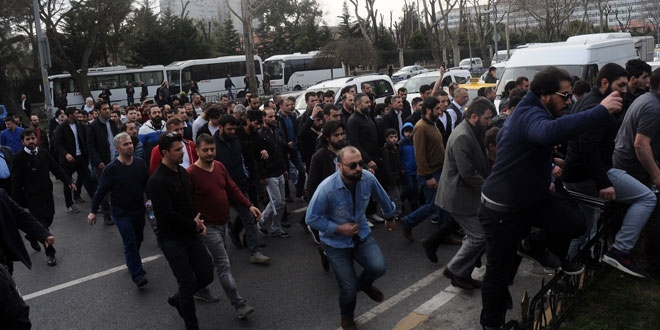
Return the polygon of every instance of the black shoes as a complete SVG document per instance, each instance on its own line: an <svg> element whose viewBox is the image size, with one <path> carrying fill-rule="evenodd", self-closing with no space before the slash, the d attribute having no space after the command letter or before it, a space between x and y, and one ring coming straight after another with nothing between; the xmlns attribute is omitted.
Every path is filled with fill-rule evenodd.
<svg viewBox="0 0 660 330"><path fill-rule="evenodd" d="M135 282L136 286L140 289L144 287L149 283L147 279L144 277L142 277L142 278Z"/></svg>
<svg viewBox="0 0 660 330"><path fill-rule="evenodd" d="M534 250L529 246L529 242L526 240L522 240L519 246L517 253L519 256L527 258L535 261L545 268L550 269L556 270L560 268L562 264L561 260L556 256L545 248L539 251Z"/></svg>
<svg viewBox="0 0 660 330"><path fill-rule="evenodd" d="M323 266L324 271L329 272L330 270L329 260L328 260L327 256L324 251L323 248L319 246L318 248L317 248L321 258L322 268Z"/></svg>
<svg viewBox="0 0 660 330"><path fill-rule="evenodd" d="M241 242L240 235L240 233L234 231L233 229L229 228L229 236L234 246L238 249L242 249L243 245Z"/></svg>
<svg viewBox="0 0 660 330"><path fill-rule="evenodd" d="M384 295L381 290L372 285L368 286L370 287L364 287L360 289L370 298L376 302L382 302L384 299Z"/></svg>
<svg viewBox="0 0 660 330"><path fill-rule="evenodd" d="M57 261L56 260L55 255L48 255L47 258L47 265L49 266L53 266L57 265Z"/></svg>
<svg viewBox="0 0 660 330"><path fill-rule="evenodd" d="M342 315L341 320L341 324L342 330L357 330L357 328L356 323L355 323L353 318L344 318Z"/></svg>
<svg viewBox="0 0 660 330"><path fill-rule="evenodd" d="M35 240L30 240L30 245L32 249L38 252L41 251L41 247L39 243Z"/></svg>
<svg viewBox="0 0 660 330"><path fill-rule="evenodd" d="M465 290L470 291L481 288L481 281L476 280L471 278L464 278L457 275L453 273L446 267L442 274L451 280L451 285L458 287Z"/></svg>
<svg viewBox="0 0 660 330"><path fill-rule="evenodd" d="M414 238L412 234L412 229L407 226L404 219L404 221L401 222L401 226L403 234L403 235L408 241L413 242L414 240Z"/></svg>
<svg viewBox="0 0 660 330"><path fill-rule="evenodd" d="M427 257L431 262L435 263L439 262L436 254L436 249L433 248L430 243L427 239L423 239L425 240L422 240L421 244L424 249L425 253Z"/></svg>

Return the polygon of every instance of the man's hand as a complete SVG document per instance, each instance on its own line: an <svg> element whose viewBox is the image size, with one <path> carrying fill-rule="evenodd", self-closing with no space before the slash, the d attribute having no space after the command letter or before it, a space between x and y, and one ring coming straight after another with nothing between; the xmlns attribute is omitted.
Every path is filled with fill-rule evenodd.
<svg viewBox="0 0 660 330"><path fill-rule="evenodd" d="M74 183L70 183L72 184L69 184L69 188L73 191L77 191L77 188L75 184Z"/></svg>
<svg viewBox="0 0 660 330"><path fill-rule="evenodd" d="M324 110L319 106L317 105L315 106L314 106L312 114L312 118L316 118L317 114L322 111Z"/></svg>
<svg viewBox="0 0 660 330"><path fill-rule="evenodd" d="M106 165L102 162L98 164L97 167L99 170L103 170L105 166Z"/></svg>
<svg viewBox="0 0 660 330"><path fill-rule="evenodd" d="M294 147L294 143L292 142L288 142L287 145L289 149L293 149Z"/></svg>
<svg viewBox="0 0 660 330"><path fill-rule="evenodd" d="M437 180L436 182L435 178L431 178L427 180L426 179L426 184L428 189L436 189L437 187Z"/></svg>
<svg viewBox="0 0 660 330"><path fill-rule="evenodd" d="M255 221L259 221L261 219L262 215L261 211L255 206L250 206L249 211L251 212L255 219Z"/></svg>
<svg viewBox="0 0 660 330"><path fill-rule="evenodd" d="M552 176L556 178L559 178L562 174L562 168L560 166L556 165L555 165L552 170Z"/></svg>
<svg viewBox="0 0 660 330"><path fill-rule="evenodd" d="M96 214L90 212L87 217L87 220L88 224L93 225L95 224L96 220Z"/></svg>
<svg viewBox="0 0 660 330"><path fill-rule="evenodd" d="M616 198L615 189L612 187L606 187L608 188L601 189L599 192L599 194L600 198L611 201L614 201Z"/></svg>
<svg viewBox="0 0 660 330"><path fill-rule="evenodd" d="M204 224L204 222L201 218L201 214L199 213L195 216L194 220L196 223L196 228L197 232L204 236L206 235L206 228Z"/></svg>
<svg viewBox="0 0 660 330"><path fill-rule="evenodd" d="M374 171L374 173L377 169L377 165L373 160L371 161L367 164L369 168L369 169L373 169Z"/></svg>
<svg viewBox="0 0 660 330"><path fill-rule="evenodd" d="M615 91L611 93L610 93L606 98L602 100L600 104L604 106L608 111L611 114L617 113L617 112L621 111L622 107L622 99L619 93L619 92Z"/></svg>
<svg viewBox="0 0 660 330"><path fill-rule="evenodd" d="M356 235L358 233L359 229L359 225L356 223L344 223L340 225L337 228L336 232L345 236L352 237Z"/></svg>
<svg viewBox="0 0 660 330"><path fill-rule="evenodd" d="M55 240L55 237L51 235L52 236L48 236L44 242L44 247L48 248L48 247L53 245Z"/></svg>
<svg viewBox="0 0 660 330"><path fill-rule="evenodd" d="M385 225L387 232L396 230L396 223L395 219L386 219L385 221Z"/></svg>
<svg viewBox="0 0 660 330"><path fill-rule="evenodd" d="M551 182L549 188L550 191L555 192L555 183L553 182Z"/></svg>
<svg viewBox="0 0 660 330"><path fill-rule="evenodd" d="M269 158L268 152L266 150L262 150L260 151L261 159L265 159L264 160Z"/></svg>
<svg viewBox="0 0 660 330"><path fill-rule="evenodd" d="M67 153L65 156L65 159L70 163L75 163L75 159L72 155Z"/></svg>

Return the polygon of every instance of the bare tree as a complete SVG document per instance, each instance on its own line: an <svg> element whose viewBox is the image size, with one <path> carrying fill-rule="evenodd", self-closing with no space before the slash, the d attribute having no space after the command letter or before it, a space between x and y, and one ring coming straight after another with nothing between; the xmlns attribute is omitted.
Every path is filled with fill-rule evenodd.
<svg viewBox="0 0 660 330"><path fill-rule="evenodd" d="M579 2L572 0L527 0L523 5L526 13L528 13L538 24L538 28L543 39L548 42L555 40L560 36L565 24L569 21Z"/></svg>
<svg viewBox="0 0 660 330"><path fill-rule="evenodd" d="M359 27L362 35L364 39L368 44L369 46L373 46L373 41L368 32L370 25L370 15L366 19L361 17L359 14L359 0L348 0L354 5L354 11L357 21Z"/></svg>
<svg viewBox="0 0 660 330"><path fill-rule="evenodd" d="M647 12L648 16L648 20L654 25L654 29L657 35L656 40L657 43L660 43L660 3L656 0L645 0L644 8Z"/></svg>
<svg viewBox="0 0 660 330"><path fill-rule="evenodd" d="M463 29L463 19L464 17L466 0L444 0L444 7L441 2L439 6L439 11L442 18L440 22L444 23L443 32L445 42L452 50L453 61L456 66L460 60L460 52L459 41L460 33ZM452 31L449 29L448 20L449 14L457 4L459 9L459 23L457 28ZM445 46L443 49L443 60L448 63L448 59Z"/></svg>
<svg viewBox="0 0 660 330"><path fill-rule="evenodd" d="M595 5L596 5L599 12L599 16L600 22L599 31L601 34L604 30L604 28L608 26L608 16L611 10L611 6L609 4L609 0L597 0Z"/></svg>
<svg viewBox="0 0 660 330"><path fill-rule="evenodd" d="M475 26L474 30L476 33L477 39L482 56L485 60L487 55L489 55L487 50L491 40L487 36L495 34L493 19L496 14L495 9L499 2L499 0L488 0L484 5L482 0L468 0L468 3L472 4L472 7L475 14L474 18ZM503 13L500 13L501 17L495 17L496 23L500 23L504 17Z"/></svg>
<svg viewBox="0 0 660 330"><path fill-rule="evenodd" d="M254 51L252 25L252 13L257 9L258 4L249 2L251 0L241 0L241 14L238 14L230 5L228 0L225 0L227 6L231 13L241 21L243 25L243 31L244 47L246 58L246 67L250 90L251 94L257 94L258 90L256 80L256 70L254 62Z"/></svg>
<svg viewBox="0 0 660 330"><path fill-rule="evenodd" d="M630 28L631 20L632 7L631 6L626 8L627 10L627 17L625 13L621 13L623 17L623 22L622 20L619 16L619 10L617 9L614 10L615 18L616 19L619 26L619 30L622 32L628 32Z"/></svg>

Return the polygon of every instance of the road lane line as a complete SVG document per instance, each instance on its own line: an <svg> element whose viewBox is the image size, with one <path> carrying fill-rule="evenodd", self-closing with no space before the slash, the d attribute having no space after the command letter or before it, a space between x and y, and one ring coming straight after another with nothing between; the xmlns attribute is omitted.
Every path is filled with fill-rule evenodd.
<svg viewBox="0 0 660 330"><path fill-rule="evenodd" d="M388 299L379 304L370 310L364 313L355 319L356 324L364 324L368 322L396 305L416 292L430 284L442 275L443 268L431 273L405 289ZM337 330L343 330L340 326Z"/></svg>
<svg viewBox="0 0 660 330"><path fill-rule="evenodd" d="M80 278L45 289L23 296L23 300L27 301L28 300L51 293L57 291L73 286L101 277L127 269L126 265L122 265L103 271ZM162 253L152 256L141 259L143 264L160 258L162 257Z"/></svg>

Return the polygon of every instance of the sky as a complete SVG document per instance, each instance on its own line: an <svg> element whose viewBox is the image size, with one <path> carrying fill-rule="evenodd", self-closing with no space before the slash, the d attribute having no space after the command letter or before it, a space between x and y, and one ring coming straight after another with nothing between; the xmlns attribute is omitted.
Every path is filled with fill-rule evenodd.
<svg viewBox="0 0 660 330"><path fill-rule="evenodd" d="M392 19L396 22L401 15L401 10L403 6L403 0L375 0L374 5L375 9L377 9L379 14L378 20L380 20L380 13L382 13L384 17L383 22L385 26L389 26L390 11L394 12L393 13ZM342 13L343 0L317 0L325 14L324 19L329 26L338 25L340 21L339 17ZM365 0L358 0L358 4L361 8L360 13L361 17L366 17L366 9L364 9L366 2ZM346 0L350 14L355 20L354 7L350 1ZM409 0L408 2L413 2Z"/></svg>

